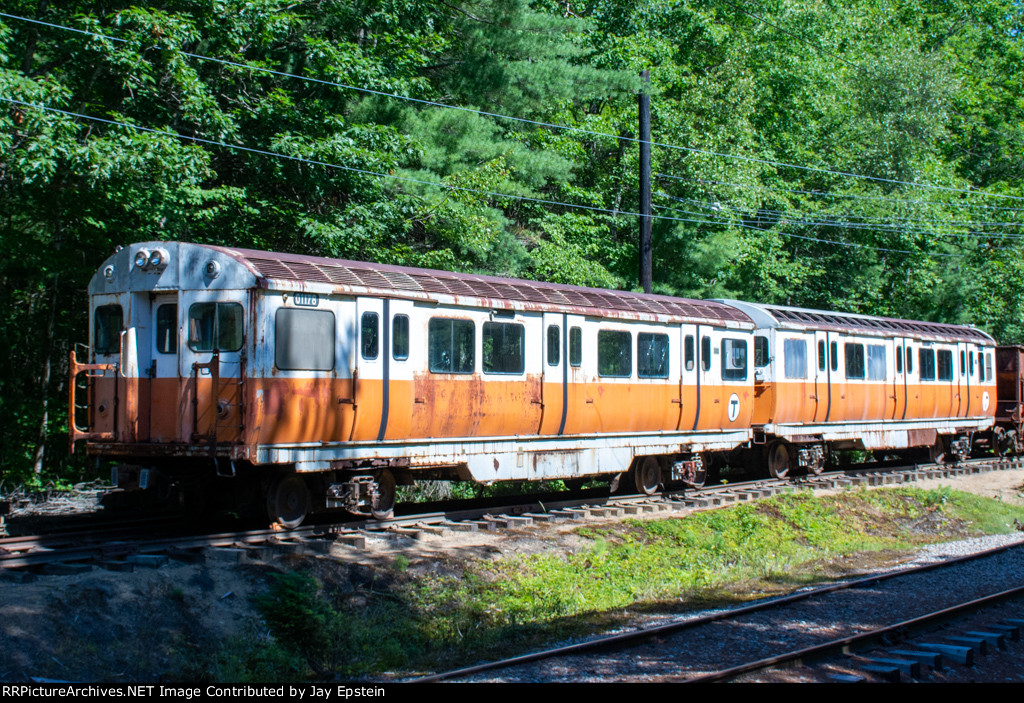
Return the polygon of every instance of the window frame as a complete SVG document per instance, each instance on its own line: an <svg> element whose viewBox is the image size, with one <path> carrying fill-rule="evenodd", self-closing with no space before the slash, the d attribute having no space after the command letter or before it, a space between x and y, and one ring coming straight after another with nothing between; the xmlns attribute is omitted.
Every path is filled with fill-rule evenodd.
<svg viewBox="0 0 1024 703"><path fill-rule="evenodd" d="M525 373L526 352L525 333L525 325L517 322L485 321L482 326L481 333L481 369L484 374L493 375L521 375ZM518 329L518 370L497 369L492 363L492 368L488 370L488 354L487 349L488 333L494 331L499 327L502 331L502 342L504 346L507 332L514 328ZM494 353L492 344L492 355Z"/></svg>

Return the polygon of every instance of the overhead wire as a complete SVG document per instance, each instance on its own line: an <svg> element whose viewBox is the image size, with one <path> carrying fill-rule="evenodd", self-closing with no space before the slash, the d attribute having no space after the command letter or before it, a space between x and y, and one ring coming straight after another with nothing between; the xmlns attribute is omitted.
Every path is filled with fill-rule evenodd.
<svg viewBox="0 0 1024 703"><path fill-rule="evenodd" d="M842 177L862 179L911 187L930 189L981 197L998 198L1024 201L1024 196L990 193L983 191L872 176L823 168L800 165L653 141L648 141L624 135L617 135L591 130L507 115L396 94L378 90L284 72L239 62L216 58L169 47L168 49L188 57L282 77L293 78L312 83L326 85L384 97L388 97L440 108L450 109L542 127L637 143L643 142L662 148L784 168L788 168ZM124 43L131 43L125 39L91 31L0 12L0 17L7 18Z"/></svg>
<svg viewBox="0 0 1024 703"><path fill-rule="evenodd" d="M623 210L596 207L528 196L504 193L442 183L364 169L262 149L244 146L161 129L157 129L61 109L46 105L0 96L0 100L23 107L34 108L74 118L127 128L135 131L166 136L196 143L267 156L403 182L412 183L449 190L512 200L584 210L614 216L644 217L641 213ZM778 230L771 231L789 237L846 247L851 247L888 252L911 254L925 254L931 256L951 257L956 255L943 252L927 252L895 249L810 237ZM651 214L650 219L720 226L724 224L764 232L764 229L747 225L741 222L724 222L705 219L682 218Z"/></svg>

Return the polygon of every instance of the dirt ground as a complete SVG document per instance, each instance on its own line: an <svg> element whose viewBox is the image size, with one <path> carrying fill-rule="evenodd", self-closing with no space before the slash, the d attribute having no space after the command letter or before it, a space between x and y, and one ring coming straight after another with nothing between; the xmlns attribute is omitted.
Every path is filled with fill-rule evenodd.
<svg viewBox="0 0 1024 703"><path fill-rule="evenodd" d="M250 599L266 587L268 574L303 565L305 559L320 559L318 569L337 568L340 580L351 579L356 592L369 567L390 568L398 554L408 560L408 571L413 574L446 568L440 557L457 549L460 555L492 559L502 554L576 549L575 526L529 528L489 534L424 535L418 541L400 536L368 539L365 551L338 545L328 555L298 557L282 551L252 559L231 550L208 550L204 562L191 564L172 561L155 568L137 568L131 573L95 569L78 575L43 575L28 583L0 582L0 681L17 682L39 679L88 682L101 681L147 682L205 678L230 679L230 664L222 658L233 642L269 637ZM1024 469L917 483L924 488L947 486L1024 506Z"/></svg>

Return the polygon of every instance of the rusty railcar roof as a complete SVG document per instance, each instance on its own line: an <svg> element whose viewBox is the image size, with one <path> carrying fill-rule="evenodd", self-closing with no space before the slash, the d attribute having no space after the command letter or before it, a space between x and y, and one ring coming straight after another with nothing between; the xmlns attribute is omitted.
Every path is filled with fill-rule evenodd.
<svg viewBox="0 0 1024 703"><path fill-rule="evenodd" d="M415 298L426 298L438 294L462 298L476 298L504 308L510 302L537 309L577 308L582 315L614 311L623 315L653 315L752 326L752 321L745 313L731 306L715 302L639 293L587 288L568 285L450 272L301 255L219 247L209 247L229 254L247 265L256 275L265 279L319 284Z"/></svg>
<svg viewBox="0 0 1024 703"><path fill-rule="evenodd" d="M748 308L747 312L751 315L751 308L766 313L777 322L779 326L807 329L833 330L847 333L934 339L946 341L981 342L992 343L994 339L983 331L970 326L883 317L773 305L735 302L741 308Z"/></svg>

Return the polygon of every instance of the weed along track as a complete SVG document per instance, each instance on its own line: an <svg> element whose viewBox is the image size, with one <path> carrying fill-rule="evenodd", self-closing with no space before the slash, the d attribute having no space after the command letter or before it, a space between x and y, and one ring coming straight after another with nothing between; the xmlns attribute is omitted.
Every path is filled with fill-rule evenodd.
<svg viewBox="0 0 1024 703"><path fill-rule="evenodd" d="M1020 630L1024 625L1024 587L1019 585L1024 574L1024 541L1015 541L972 554L810 589L740 607L720 610L545 650L420 678L420 682L455 680L528 682L603 681L652 682L705 682L728 681L782 667L802 666L798 675L790 670L775 680L805 681L850 680L900 680L901 674L917 679L948 679L958 675L955 664L982 664L980 653L994 653L1020 641ZM935 630L961 619L964 626L940 633ZM1005 660L995 663L1003 677L1007 674ZM1011 671L1024 677L1024 666L1015 665ZM844 660L843 655L861 653L859 657Z"/></svg>
<svg viewBox="0 0 1024 703"><path fill-rule="evenodd" d="M935 542L1011 532L995 539L1014 540L1013 519L1024 522L1024 469L972 464L926 476L924 468L905 472L919 483L868 490L843 483L881 484L893 477L844 474L821 479L821 491L797 490L783 482L718 486L703 492L664 497L582 498L537 506L534 499L472 511L411 515L369 530L369 523L207 536L206 546L178 541L149 558L108 557L105 565L135 561L130 572L103 570L95 557L82 568L1 585L0 614L9 625L0 635L0 646L13 654L6 675L89 680L125 671L126 680L147 681L159 676L221 681L306 680L315 677L363 678L372 681L401 680L593 638L596 633L621 632L729 610L754 601L898 566ZM537 671L510 669L489 674L487 680L644 680L706 672L757 644L773 655L788 651L806 634L860 625L859 614L837 608L801 622L753 612L747 624L718 625L742 632L747 644L738 647L719 634L692 626L680 637L695 653L688 656L667 632L652 635L665 641L632 651L632 671L613 667L614 654L533 665ZM147 648L132 639L100 651L90 645L100 632L160 632L158 643ZM661 669L662 659L687 663L685 672ZM935 599L902 588L911 604ZM947 585L934 588L958 594L966 589ZM24 574L43 569L21 567L14 572ZM875 588L850 589L863 596Z"/></svg>

